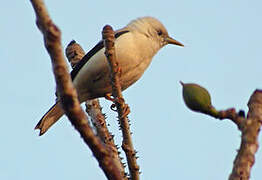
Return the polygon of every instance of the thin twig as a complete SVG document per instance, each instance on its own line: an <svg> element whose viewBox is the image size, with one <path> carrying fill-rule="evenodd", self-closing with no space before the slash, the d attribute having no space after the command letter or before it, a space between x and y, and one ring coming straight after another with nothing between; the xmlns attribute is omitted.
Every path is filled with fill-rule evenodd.
<svg viewBox="0 0 262 180"><path fill-rule="evenodd" d="M136 152L134 149L132 141L128 117L127 119L127 115L129 112L129 108L127 104L125 104L125 101L122 95L120 82L119 75L121 70L119 67L117 61L116 63L116 58L114 44L114 33L112 27L108 25L106 25L103 29L102 33L105 47L105 54L107 58L110 67L111 73L112 94L114 98L114 102L117 108L119 118L120 128L122 131L123 138L122 147L126 155L127 159L128 167L130 172L130 176L132 180L138 180L139 178L139 166L138 166L136 161L137 157L136 156Z"/></svg>
<svg viewBox="0 0 262 180"><path fill-rule="evenodd" d="M239 115L234 108L230 108L230 109L219 111L219 113L217 117L214 117L220 119L220 120L229 119L236 124L239 130L242 130L243 122L245 121L245 117Z"/></svg>
<svg viewBox="0 0 262 180"><path fill-rule="evenodd" d="M35 11L37 19L37 25L40 30L43 34L46 48L51 58L56 82L58 91L61 99L62 107L69 119L73 125L79 132L82 138L92 151L94 155L98 161L100 166L103 170L108 179L115 180L121 180L122 178L119 170L115 163L112 159L109 152L98 137L94 133L88 123L87 117L81 108L78 100L76 91L72 83L70 75L69 75L65 59L62 52L61 39L61 33L58 27L54 24L49 16L46 8L42 0L31 0L32 5Z"/></svg>
<svg viewBox="0 0 262 180"><path fill-rule="evenodd" d="M94 100L89 100L85 102L86 107L86 111L91 118L91 121L96 130L98 136L110 150L111 152L110 154L113 159L118 167L120 171L123 178L123 179L127 179L123 164L122 165L121 159L119 155L118 149L115 144L113 137L113 136L109 131L107 125L105 116L102 112L102 108L101 107L98 99L92 99ZM68 45L66 49L66 55L72 67L73 67L80 61L81 61L85 54L85 53L81 46L73 40Z"/></svg>

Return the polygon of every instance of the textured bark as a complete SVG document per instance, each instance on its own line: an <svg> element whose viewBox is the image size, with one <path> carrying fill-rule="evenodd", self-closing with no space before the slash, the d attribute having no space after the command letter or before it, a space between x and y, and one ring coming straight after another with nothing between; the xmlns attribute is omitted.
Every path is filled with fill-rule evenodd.
<svg viewBox="0 0 262 180"><path fill-rule="evenodd" d="M98 99L93 99L95 100L90 100L86 101L86 111L91 118L91 121L96 130L97 135L102 141L109 149L111 153L110 154L120 171L123 178L123 179L127 179L123 164L122 165L121 159L119 155L119 153L114 141L113 136L109 131L107 126L106 119L104 115L101 110L102 109L101 107ZM66 50L66 55L72 67L73 67L80 61L81 61L85 54L84 50L82 48L79 44L74 41L71 41L67 47Z"/></svg>
<svg viewBox="0 0 262 180"><path fill-rule="evenodd" d="M251 169L255 161L255 153L257 152L258 148L258 139L259 133L262 123L262 91L260 90L256 90L252 95L248 103L249 110L248 114L247 119L243 119L242 123L241 121L240 129L242 133L241 138L241 145L237 155L234 161L234 164L232 172L229 178L229 180L248 180L250 177Z"/></svg>
<svg viewBox="0 0 262 180"><path fill-rule="evenodd" d="M122 148L126 154L128 166L130 174L130 178L133 180L138 180L139 178L139 166L138 166L136 161L137 157L136 156L136 152L134 149L132 141L129 123L127 116L129 112L129 108L127 104L125 104L125 101L122 95L120 81L119 77L121 69L118 65L116 58L114 44L115 37L114 36L114 32L111 26L107 25L104 28L102 33L105 47L105 54L107 58L111 71L111 82L113 91L112 94L114 98L114 102L117 109L118 113L120 128L122 131L123 139L122 144Z"/></svg>

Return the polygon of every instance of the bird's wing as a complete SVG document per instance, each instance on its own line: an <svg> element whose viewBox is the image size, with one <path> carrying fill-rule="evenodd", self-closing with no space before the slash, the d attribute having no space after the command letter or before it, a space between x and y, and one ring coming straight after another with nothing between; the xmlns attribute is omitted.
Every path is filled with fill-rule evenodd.
<svg viewBox="0 0 262 180"><path fill-rule="evenodd" d="M101 40L81 59L79 63L76 64L76 65L71 72L71 79L74 80L74 79L83 66L88 62L88 60L100 50L104 47L103 41ZM122 35L129 32L130 31L124 28L122 29L121 29L115 32L115 37L116 39Z"/></svg>

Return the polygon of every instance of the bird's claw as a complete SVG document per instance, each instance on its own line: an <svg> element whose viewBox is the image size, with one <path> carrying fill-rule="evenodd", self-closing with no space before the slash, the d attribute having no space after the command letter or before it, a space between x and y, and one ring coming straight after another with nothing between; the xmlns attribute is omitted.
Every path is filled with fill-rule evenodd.
<svg viewBox="0 0 262 180"><path fill-rule="evenodd" d="M127 117L127 116L130 112L130 109L128 105L126 104L124 104L123 111L123 113L121 117L119 118L121 119Z"/></svg>
<svg viewBox="0 0 262 180"><path fill-rule="evenodd" d="M115 99L111 97L113 95L109 93L107 93L107 95L106 93L104 97L106 97L104 98L114 103L115 101Z"/></svg>
<svg viewBox="0 0 262 180"><path fill-rule="evenodd" d="M125 103L123 98L118 98L116 99L117 103L121 104L122 106L123 111L121 117L120 115L120 119L124 118L130 113L130 109L128 105L126 104Z"/></svg>
<svg viewBox="0 0 262 180"><path fill-rule="evenodd" d="M116 104L114 102L110 107L110 109L116 112L117 112Z"/></svg>
<svg viewBox="0 0 262 180"><path fill-rule="evenodd" d="M130 113L130 109L128 105L124 103L124 99L122 98L113 98L112 99L111 94L106 94L105 97L106 99L114 103L110 106L110 109L116 112L117 112L117 107L116 103L121 104L123 104L123 112L120 118L124 118L125 117Z"/></svg>

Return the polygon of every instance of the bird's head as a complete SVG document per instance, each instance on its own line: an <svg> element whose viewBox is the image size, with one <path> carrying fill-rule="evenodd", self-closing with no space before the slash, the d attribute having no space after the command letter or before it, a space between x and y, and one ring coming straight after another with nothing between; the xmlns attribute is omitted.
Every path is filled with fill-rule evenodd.
<svg viewBox="0 0 262 180"><path fill-rule="evenodd" d="M171 44L180 46L184 46L183 44L178 41L174 39L169 36L168 32L164 26L160 21L155 18L151 17L143 17L132 21L127 25L130 28L136 31L138 31L154 41L155 41L162 47L168 44Z"/></svg>

